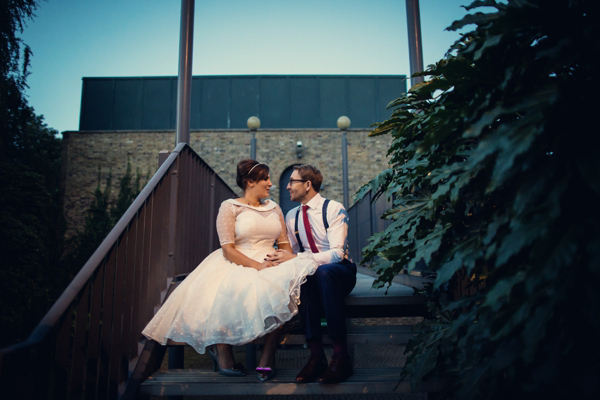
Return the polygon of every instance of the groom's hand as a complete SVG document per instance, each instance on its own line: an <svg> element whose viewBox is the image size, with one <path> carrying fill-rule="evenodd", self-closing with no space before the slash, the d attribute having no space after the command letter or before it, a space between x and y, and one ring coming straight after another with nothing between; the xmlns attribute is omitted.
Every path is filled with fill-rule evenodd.
<svg viewBox="0 0 600 400"><path fill-rule="evenodd" d="M297 256L288 251L280 249L279 249L274 252L276 253L268 254L266 259L264 260L268 261L280 263L290 260L296 257Z"/></svg>

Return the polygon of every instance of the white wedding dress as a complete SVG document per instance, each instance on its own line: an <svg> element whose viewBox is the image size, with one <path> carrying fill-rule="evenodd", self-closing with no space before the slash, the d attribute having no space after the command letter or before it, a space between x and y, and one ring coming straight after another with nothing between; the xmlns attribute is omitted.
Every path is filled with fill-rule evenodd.
<svg viewBox="0 0 600 400"><path fill-rule="evenodd" d="M300 287L308 275L313 275L317 268L316 262L311 259L294 258L277 266L259 270L235 264L224 258L222 250L218 249L209 255L174 291L142 332L147 337L164 345L169 338L178 342L186 342L203 355L207 346L219 343L238 345L245 344L274 330L288 321L297 313L300 296ZM272 201L258 207L249 206L232 199L222 202L217 219L217 231L221 245L234 243L237 250L252 259L262 262L267 254L273 252L275 240L279 244L288 243L283 215L279 206Z"/></svg>

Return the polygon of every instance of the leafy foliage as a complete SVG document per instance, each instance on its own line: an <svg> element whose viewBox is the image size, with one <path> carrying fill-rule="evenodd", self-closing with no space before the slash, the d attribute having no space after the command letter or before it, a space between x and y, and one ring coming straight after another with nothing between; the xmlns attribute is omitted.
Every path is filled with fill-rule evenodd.
<svg viewBox="0 0 600 400"><path fill-rule="evenodd" d="M112 172L108 177L103 191L101 187L101 170L98 171L98 183L94 193L94 204L88 209L83 232L79 232L68 241L67 246L69 250L62 261L63 269L70 271L70 279L66 281L67 284L84 265L132 203L140 192L142 180L147 181L150 173L144 177L137 170L134 180L131 169L131 165L128 161L125 175L119 180L119 192L116 200L111 200L112 184Z"/></svg>
<svg viewBox="0 0 600 400"><path fill-rule="evenodd" d="M596 98L600 85L599 51L600 23L593 0L510 0L501 3L493 0L475 0L466 11L484 8L493 12L473 12L448 27L452 31L476 25L452 46L446 57L420 74L429 78L389 105L394 110L390 119L377 124L371 135L392 134L391 167L359 191L359 199L367 191L393 198L393 206L384 216L392 221L387 230L373 237L363 252L384 283L403 270L411 271L422 261L437 277L428 292L433 318L424 322L415 341L408 344L409 358L402 376L410 376L414 385L424 379L442 377L448 384L444 397L462 399L526 396L530 398L594 398L598 395L600 318L600 226L600 158L594 153ZM467 281L472 289L464 293L459 286Z"/></svg>
<svg viewBox="0 0 600 400"><path fill-rule="evenodd" d="M24 339L50 306L52 300L57 296L63 274L59 266L64 228L59 193L61 140L56 138L57 132L46 125L42 116L37 116L28 103L24 93L32 50L17 37L18 32L22 32L27 20L32 18L39 2L31 0L3 1L0 10L0 222L0 232L0 326L5 327L0 332L2 346Z"/></svg>
<svg viewBox="0 0 600 400"><path fill-rule="evenodd" d="M0 8L0 154L3 158L11 153L15 148L19 148L19 143L24 134L24 130L32 110L28 107L24 93L32 52L29 46L23 44L21 39L17 37L17 32L22 32L26 21L34 16L34 11L37 7L37 0L20 0L18 1L3 2Z"/></svg>

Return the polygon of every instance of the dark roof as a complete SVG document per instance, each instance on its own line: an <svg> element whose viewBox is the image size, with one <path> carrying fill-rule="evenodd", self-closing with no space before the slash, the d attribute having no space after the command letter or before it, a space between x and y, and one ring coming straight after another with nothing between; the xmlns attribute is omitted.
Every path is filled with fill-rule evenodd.
<svg viewBox="0 0 600 400"><path fill-rule="evenodd" d="M406 92L406 75L243 75L239 76L194 76L192 80L191 129L247 129L246 121L251 116L258 116L261 121L260 129L313 128L336 128L337 118L344 114L352 120L351 128L368 128L372 123L387 119L391 113L385 109L388 103ZM80 130L152 130L175 129L177 82L177 77L133 77L111 78L83 78Z"/></svg>

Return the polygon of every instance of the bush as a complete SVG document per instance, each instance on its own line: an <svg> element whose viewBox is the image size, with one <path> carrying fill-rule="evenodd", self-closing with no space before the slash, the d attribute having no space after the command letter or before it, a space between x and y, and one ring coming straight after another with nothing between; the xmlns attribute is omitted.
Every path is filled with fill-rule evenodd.
<svg viewBox="0 0 600 400"><path fill-rule="evenodd" d="M373 237L363 253L386 284L401 270L411 271L422 260L437 276L428 293L432 301L433 318L423 323L417 339L408 345L410 356L402 375L411 377L413 384L434 377L442 377L449 383L443 397L464 399L527 396L531 398L594 398L598 395L600 318L600 226L600 157L596 156L595 98L600 88L598 63L600 27L594 1L582 0L511 0L501 3L489 0L472 2L467 11L490 6L495 11L470 13L447 29L457 30L474 23L477 27L453 45L446 57L419 74L430 78L390 104L394 110L390 119L378 124L370 135L392 134L391 167L359 191L358 199L368 190L393 198L393 207L384 216L392 221L387 230ZM486 290L458 299L452 297L452 286L463 274L475 285L485 281Z"/></svg>

